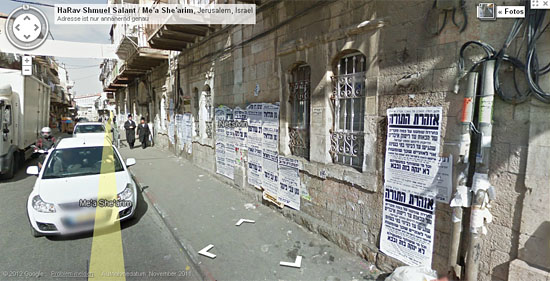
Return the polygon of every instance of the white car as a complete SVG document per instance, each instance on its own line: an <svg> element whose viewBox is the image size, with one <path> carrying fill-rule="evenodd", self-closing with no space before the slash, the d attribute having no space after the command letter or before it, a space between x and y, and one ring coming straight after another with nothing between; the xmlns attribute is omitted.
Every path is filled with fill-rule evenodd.
<svg viewBox="0 0 550 281"><path fill-rule="evenodd" d="M105 139L96 137L63 138L54 149L50 150L41 170L36 166L27 167L27 174L37 175L37 179L27 202L27 211L33 236L64 234L93 230L96 217L99 221L95 226L103 227L118 221L129 219L133 216L137 205L137 193L136 184L127 168L137 163L134 158L128 158L125 164L117 149L111 145L104 146ZM98 193L101 189L102 195L109 192L112 196L98 198ZM99 187L101 173L101 178L102 188Z"/></svg>
<svg viewBox="0 0 550 281"><path fill-rule="evenodd" d="M106 129L103 123L99 122L80 122L75 125L73 132L73 137L88 137L90 136L103 137L106 132ZM112 133L111 135L112 129L110 133L109 131L108 137L112 140Z"/></svg>

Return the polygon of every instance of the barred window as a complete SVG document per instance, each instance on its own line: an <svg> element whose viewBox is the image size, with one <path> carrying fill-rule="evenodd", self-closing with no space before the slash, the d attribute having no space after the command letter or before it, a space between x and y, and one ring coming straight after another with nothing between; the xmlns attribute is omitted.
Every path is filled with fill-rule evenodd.
<svg viewBox="0 0 550 281"><path fill-rule="evenodd" d="M362 169L363 162L364 130L365 95L366 95L365 83L366 59L364 55L360 53L355 53L343 57L339 60L336 71L336 75L332 77L334 86L333 90L333 94L331 98L334 106L333 127L331 134L331 155L334 163L350 166L355 168Z"/></svg>
<svg viewBox="0 0 550 281"><path fill-rule="evenodd" d="M203 113L202 117L204 121L204 122L206 137L207 138L211 139L213 136L213 102L210 88L207 84L202 92L203 105L202 107Z"/></svg>
<svg viewBox="0 0 550 281"><path fill-rule="evenodd" d="M294 155L303 157L309 160L309 148L310 144L309 140L310 106L310 66L303 64L294 68L291 73L291 81L289 84L290 96L289 98L291 114L291 119L289 125L289 133L290 139L289 146L292 154Z"/></svg>

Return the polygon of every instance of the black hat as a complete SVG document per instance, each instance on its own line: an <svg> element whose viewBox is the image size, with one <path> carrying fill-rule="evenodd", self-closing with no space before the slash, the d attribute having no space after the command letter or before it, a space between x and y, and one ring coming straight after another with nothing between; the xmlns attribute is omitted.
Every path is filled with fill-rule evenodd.
<svg viewBox="0 0 550 281"><path fill-rule="evenodd" d="M141 120L145 121L145 117L141 117Z"/></svg>
<svg viewBox="0 0 550 281"><path fill-rule="evenodd" d="M132 114L128 114L128 117L132 117Z"/></svg>

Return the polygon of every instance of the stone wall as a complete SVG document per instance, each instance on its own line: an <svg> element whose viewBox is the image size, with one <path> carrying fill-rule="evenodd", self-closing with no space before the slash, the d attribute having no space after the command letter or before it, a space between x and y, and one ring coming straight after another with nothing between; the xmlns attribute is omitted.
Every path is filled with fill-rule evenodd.
<svg viewBox="0 0 550 281"><path fill-rule="evenodd" d="M468 27L462 34L450 21L439 36L430 35L425 29L432 29L443 22L442 12L435 19L427 15L434 1L367 1L341 0L337 1L285 1L271 5L258 13L256 25L227 26L208 36L178 57L182 89L195 105L195 88L200 92L207 84L211 90L215 106L242 107L255 102L281 102L280 153L293 158L288 147L289 93L288 85L290 69L297 63L307 63L311 68L311 160L299 158L302 163L301 178L311 197L311 201L302 199L300 212L285 208L281 212L312 231L317 232L349 251L357 254L388 270L400 264L378 250L382 213L383 168L385 151L385 113L388 108L410 106L443 106L442 155L458 157L458 143L460 135L460 117L464 91L454 94L458 52L463 43L470 40L482 40L500 49L513 20L500 19L496 22L481 22L475 19L475 3L467 3ZM530 130L533 112L528 104L510 105L495 98L492 154L490 166L490 180L498 193L492 209L494 217L483 246L479 280L508 280L509 262L517 258L520 241L528 240L530 236L521 239L522 214L526 194L525 179ZM365 163L362 171L332 163L329 152L333 110L330 100L334 65L340 56L351 51L360 51L367 59L367 90L365 122ZM451 237L451 210L447 204L437 203L433 269L446 273ZM214 145L212 139L200 134L193 137L193 154L187 157L199 166L213 173L215 169ZM232 183L260 200L259 192L244 183L245 166L236 167L236 180ZM166 84L167 68L153 70L155 90ZM160 130L156 141L182 155L166 140L165 131ZM466 210L463 245L467 244L468 214ZM463 164L454 163L454 177L465 168ZM156 91L155 111L159 106L161 93ZM529 214L537 216L539 211L530 209ZM319 176L321 171L328 173L326 179ZM510 90L510 84L505 82L504 91ZM466 257L465 246L460 257ZM258 95L254 94L256 87L260 90ZM549 220L543 219L540 226Z"/></svg>

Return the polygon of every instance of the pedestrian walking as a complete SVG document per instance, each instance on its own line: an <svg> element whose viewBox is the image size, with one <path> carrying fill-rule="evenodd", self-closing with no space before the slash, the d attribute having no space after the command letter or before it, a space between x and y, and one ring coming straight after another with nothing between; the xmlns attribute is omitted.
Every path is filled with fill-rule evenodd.
<svg viewBox="0 0 550 281"><path fill-rule="evenodd" d="M150 130L148 125L145 121L145 119L143 116L140 121L140 123L137 130L137 134L139 135L139 139L141 143L142 148L145 149L147 146L147 141L149 140Z"/></svg>
<svg viewBox="0 0 550 281"><path fill-rule="evenodd" d="M136 124L132 119L132 115L130 114L128 116L128 120L125 122L124 126L126 134L126 139L129 145L130 149L133 149L135 141L135 134Z"/></svg>

